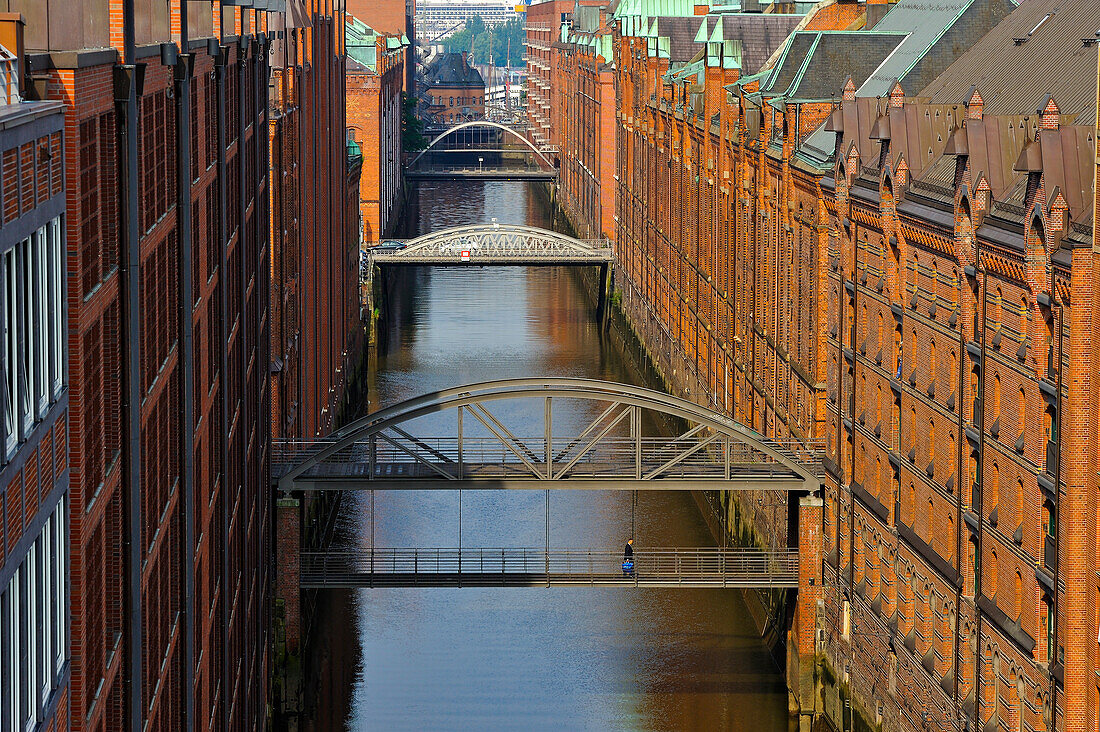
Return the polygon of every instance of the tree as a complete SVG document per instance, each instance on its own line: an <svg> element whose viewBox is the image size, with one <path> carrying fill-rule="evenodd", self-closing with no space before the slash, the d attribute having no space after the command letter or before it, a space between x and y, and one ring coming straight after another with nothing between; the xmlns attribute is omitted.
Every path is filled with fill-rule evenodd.
<svg viewBox="0 0 1100 732"><path fill-rule="evenodd" d="M417 98L402 92L402 146L403 150L412 152L422 150L427 147L428 141L424 134L424 122L416 115Z"/></svg>

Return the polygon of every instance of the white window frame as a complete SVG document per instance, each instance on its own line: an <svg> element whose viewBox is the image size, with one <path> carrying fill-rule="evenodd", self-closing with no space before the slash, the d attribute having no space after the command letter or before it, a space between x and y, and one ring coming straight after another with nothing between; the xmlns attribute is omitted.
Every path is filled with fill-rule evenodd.
<svg viewBox="0 0 1100 732"><path fill-rule="evenodd" d="M50 381L51 389L51 401L58 400L62 391L66 376L64 365L65 344L64 340L65 260L62 242L62 223L59 217L52 220L47 224L49 257L48 268L48 277L50 289L49 306L49 319L51 339Z"/></svg>
<svg viewBox="0 0 1100 732"><path fill-rule="evenodd" d="M33 310L31 326L35 334L36 366L34 373L34 385L36 420L44 419L49 406L48 372L50 367L50 330L49 307L50 291L47 260L47 226L43 226L32 236L32 276L34 283L34 290L29 293L28 300Z"/></svg>
<svg viewBox="0 0 1100 732"><path fill-rule="evenodd" d="M0 296L3 300L2 322L3 332L4 378L5 402L3 406L4 450L4 459L10 459L19 440L19 426L17 418L17 406L19 402L16 357L18 350L16 341L15 292L15 250L9 250L0 257Z"/></svg>

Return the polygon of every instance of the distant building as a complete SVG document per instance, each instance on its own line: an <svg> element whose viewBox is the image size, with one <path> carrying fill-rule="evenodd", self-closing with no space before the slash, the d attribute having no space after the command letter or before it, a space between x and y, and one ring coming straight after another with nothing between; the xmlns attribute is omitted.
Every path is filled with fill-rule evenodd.
<svg viewBox="0 0 1100 732"><path fill-rule="evenodd" d="M480 73L469 64L467 53L442 53L432 58L425 68L424 75L423 112L427 119L438 124L450 125L483 118L485 110L485 83Z"/></svg>
<svg viewBox="0 0 1100 732"><path fill-rule="evenodd" d="M361 217L361 242L373 242L388 234L396 222L400 199L402 178L401 167L402 148L401 135L402 101L401 92L407 47L401 36L378 32L357 19L349 18L346 32L347 60L347 142L360 148L363 157L359 201Z"/></svg>
<svg viewBox="0 0 1100 732"><path fill-rule="evenodd" d="M427 43L436 41L462 29L465 22L476 15L488 26L504 23L516 16L516 2L509 0L477 0L465 2L458 0L420 0L415 6L415 36Z"/></svg>
<svg viewBox="0 0 1100 732"><path fill-rule="evenodd" d="M535 144L561 146L560 119L563 108L563 96L565 83L560 75L560 64L564 46L561 42L562 29L571 26L575 0L548 0L527 6L526 19L527 110L529 129L528 133Z"/></svg>

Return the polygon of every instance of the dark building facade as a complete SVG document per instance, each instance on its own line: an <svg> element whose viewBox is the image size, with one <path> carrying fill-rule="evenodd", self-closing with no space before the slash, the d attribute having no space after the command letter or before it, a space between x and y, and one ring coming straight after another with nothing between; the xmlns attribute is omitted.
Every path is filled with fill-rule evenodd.
<svg viewBox="0 0 1100 732"><path fill-rule="evenodd" d="M56 218L62 255L66 373L57 405L18 430L16 449L0 478L13 513L17 484L24 522L7 522L23 533L54 525L31 520L63 496L57 520L66 525L71 626L67 630L67 709L56 712L57 727L78 730L257 729L267 719L271 616L272 519L267 463L273 425L271 405L272 195L270 190L272 45L276 39L292 39L294 75L310 100L294 155L281 157L275 178L297 177L294 241L310 270L327 275L343 264L314 253L344 239L345 176L317 172L344 168L340 87L338 17L329 5L292 0L288 3L164 2L146 0L3 0L0 10L20 12L26 18L24 94L43 106L34 129L56 118L58 130L11 155L24 179L42 190L19 192L4 179L4 195L22 196L21 216L40 228ZM324 403L328 403L333 358L318 361L331 373L316 377ZM309 331L308 348L337 353ZM306 294L329 290L327 282L312 284ZM311 310L308 323L329 321ZM11 548L26 545L8 533Z"/></svg>
<svg viewBox="0 0 1100 732"><path fill-rule="evenodd" d="M69 296L64 276L65 244L64 114L60 102L24 101L23 17L17 13L0 13L0 354L0 582L0 731L17 732L27 729L64 730L67 726L70 679L67 516L68 508L68 386L65 308Z"/></svg>

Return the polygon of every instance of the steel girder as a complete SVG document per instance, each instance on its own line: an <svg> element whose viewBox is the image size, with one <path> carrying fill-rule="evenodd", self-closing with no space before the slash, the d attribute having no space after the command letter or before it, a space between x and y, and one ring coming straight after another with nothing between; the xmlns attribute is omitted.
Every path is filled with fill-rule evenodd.
<svg viewBox="0 0 1100 732"><path fill-rule="evenodd" d="M371 489L547 488L692 490L775 489L801 492L816 492L822 481L818 445L780 444L725 416L677 397L641 387L589 379L547 378L492 381L456 387L410 399L357 420L325 439L302 442L276 442L271 473L280 490ZM542 400L542 436L517 436L490 407L498 403L520 400ZM591 401L603 408L596 418L565 436L554 433L552 403L564 399ZM449 411L456 413L456 429L446 434L425 434L417 418ZM677 436L643 434L643 414L648 412L661 421L674 420L679 426Z"/></svg>

